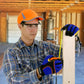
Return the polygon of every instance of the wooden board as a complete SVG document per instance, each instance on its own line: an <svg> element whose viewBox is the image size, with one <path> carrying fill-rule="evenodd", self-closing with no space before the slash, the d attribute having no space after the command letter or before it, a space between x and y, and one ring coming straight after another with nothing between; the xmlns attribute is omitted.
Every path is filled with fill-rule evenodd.
<svg viewBox="0 0 84 84"><path fill-rule="evenodd" d="M65 36L65 32L63 32L63 58L64 62L63 71L63 84L75 84L75 37L73 36L74 37Z"/></svg>

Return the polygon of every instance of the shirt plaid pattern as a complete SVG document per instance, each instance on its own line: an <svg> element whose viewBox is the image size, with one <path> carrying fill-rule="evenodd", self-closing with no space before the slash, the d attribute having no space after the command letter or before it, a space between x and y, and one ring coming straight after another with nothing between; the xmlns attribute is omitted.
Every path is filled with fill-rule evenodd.
<svg viewBox="0 0 84 84"><path fill-rule="evenodd" d="M8 49L7 50L4 54L3 66L3 70L6 76L9 83L10 84L53 84L53 79L52 75L50 75L42 77L42 81L39 81L37 77L36 71L36 67L37 68L42 65L42 63L46 56L51 55L58 57L59 51L59 47L54 45L54 44L47 42L43 41L39 41L35 40L34 41L32 45L33 46L26 46L22 40L20 38L19 41L13 45L14 46Z"/></svg>

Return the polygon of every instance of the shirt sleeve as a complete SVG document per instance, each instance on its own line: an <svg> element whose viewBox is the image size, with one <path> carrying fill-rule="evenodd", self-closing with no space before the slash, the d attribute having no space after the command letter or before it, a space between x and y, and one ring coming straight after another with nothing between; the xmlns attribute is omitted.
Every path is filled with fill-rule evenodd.
<svg viewBox="0 0 84 84"><path fill-rule="evenodd" d="M9 83L10 84L31 84L35 83L39 81L37 77L36 70L36 69L29 72L30 71L26 71L23 73L20 68L14 55L16 54L14 53L12 53L11 50L8 49L4 54L3 65L3 71L5 74Z"/></svg>

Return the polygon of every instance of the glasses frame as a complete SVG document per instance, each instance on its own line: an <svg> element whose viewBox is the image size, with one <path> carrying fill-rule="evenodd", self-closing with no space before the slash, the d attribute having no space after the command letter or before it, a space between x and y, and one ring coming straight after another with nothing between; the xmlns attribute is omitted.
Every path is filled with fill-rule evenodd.
<svg viewBox="0 0 84 84"><path fill-rule="evenodd" d="M30 28L30 29L34 28L38 28L39 27L37 26L42 24L40 22L31 24L25 24L25 22L20 23L23 24L21 25L26 27L24 28Z"/></svg>

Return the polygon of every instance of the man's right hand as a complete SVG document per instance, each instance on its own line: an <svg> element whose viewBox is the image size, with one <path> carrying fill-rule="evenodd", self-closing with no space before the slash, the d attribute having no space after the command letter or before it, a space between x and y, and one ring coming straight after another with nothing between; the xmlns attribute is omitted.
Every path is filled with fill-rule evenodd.
<svg viewBox="0 0 84 84"><path fill-rule="evenodd" d="M42 76L56 73L60 71L62 69L63 65L63 60L61 59L55 59L57 60L52 60L44 65L41 65L38 69L39 74Z"/></svg>

